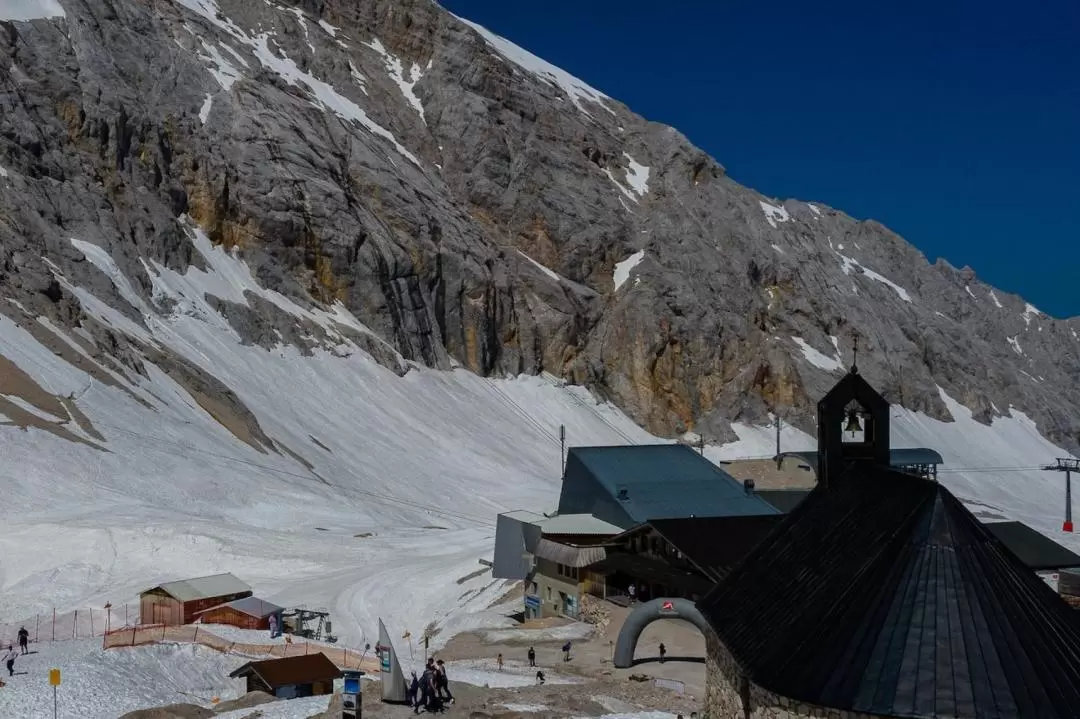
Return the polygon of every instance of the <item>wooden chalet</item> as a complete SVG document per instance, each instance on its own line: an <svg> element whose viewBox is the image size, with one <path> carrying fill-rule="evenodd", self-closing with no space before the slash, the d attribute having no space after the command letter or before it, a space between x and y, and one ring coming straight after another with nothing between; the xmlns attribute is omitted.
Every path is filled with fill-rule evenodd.
<svg viewBox="0 0 1080 719"><path fill-rule="evenodd" d="M140 595L140 623L147 624L181 625L192 623L201 612L232 601L252 596L252 589L233 575L228 573L170 582L145 590Z"/></svg>

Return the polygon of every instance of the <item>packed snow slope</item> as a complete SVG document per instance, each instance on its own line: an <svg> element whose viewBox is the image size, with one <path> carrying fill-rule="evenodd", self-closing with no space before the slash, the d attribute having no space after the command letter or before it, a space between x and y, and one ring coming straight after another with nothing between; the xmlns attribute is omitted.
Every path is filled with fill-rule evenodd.
<svg viewBox="0 0 1080 719"><path fill-rule="evenodd" d="M558 496L560 424L576 445L654 441L692 429L706 434L713 458L771 454L770 414L786 416L788 449L810 444L812 404L840 375L857 328L864 374L897 403L894 444L935 446L951 463L942 478L985 515L1013 516L1052 532L1060 515L1060 477L1034 469L1077 445L1077 321L1058 321L945 265L932 266L887 229L811 203L771 201L729 180L721 167L669 128L649 124L601 92L424 0L280 4L219 0L51 0L0 7L0 188L0 483L6 518L0 529L0 624L42 613L131 601L139 590L170 579L232 570L271 602L329 609L344 643L371 642L380 615L394 636L439 628L436 645L455 631L497 620L482 611L505 590L477 562L490 556L496 512L513 509L551 510Z"/></svg>

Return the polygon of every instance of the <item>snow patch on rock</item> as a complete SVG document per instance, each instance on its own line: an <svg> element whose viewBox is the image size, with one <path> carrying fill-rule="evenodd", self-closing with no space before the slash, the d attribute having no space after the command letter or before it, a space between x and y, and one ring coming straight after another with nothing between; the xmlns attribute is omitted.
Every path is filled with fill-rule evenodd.
<svg viewBox="0 0 1080 719"><path fill-rule="evenodd" d="M376 123L356 104L336 91L333 86L315 78L312 74L300 70L296 63L285 54L277 55L269 49L269 36L263 33L254 40L253 49L260 62L266 67L275 71L290 85L306 87L320 104L324 108L333 112L344 119L357 122L373 134L389 141L399 153L419 167L421 163L408 149L403 146L391 132Z"/></svg>
<svg viewBox="0 0 1080 719"><path fill-rule="evenodd" d="M645 254L644 249L634 253L624 260L615 265L613 277L614 287L616 291L629 279L632 271L644 258Z"/></svg>
<svg viewBox="0 0 1080 719"><path fill-rule="evenodd" d="M207 122L211 111L213 99L212 95L208 93L205 97L204 101L200 109L199 114L200 121L204 124Z"/></svg>
<svg viewBox="0 0 1080 719"><path fill-rule="evenodd" d="M561 279L560 275L554 271L532 258L520 250L517 250L518 253L546 275L557 282L562 280Z"/></svg>
<svg viewBox="0 0 1080 719"><path fill-rule="evenodd" d="M1026 324L1030 326L1033 317L1037 318L1043 315L1041 311L1030 303L1026 303L1023 315Z"/></svg>
<svg viewBox="0 0 1080 719"><path fill-rule="evenodd" d="M884 284L894 290L901 299L909 303L913 302L910 293L904 288L880 274L862 265L858 261L839 252L835 252L841 259L842 263L841 268L844 273L850 275L856 269L860 270L863 275L871 279Z"/></svg>
<svg viewBox="0 0 1080 719"><path fill-rule="evenodd" d="M776 206L763 201L758 201L770 225L774 228L778 228L778 222L781 223L790 221L790 216L786 209L781 206Z"/></svg>
<svg viewBox="0 0 1080 719"><path fill-rule="evenodd" d="M415 84L422 78L422 71L419 65L413 63L406 79L402 60L389 52L378 38L374 38L371 43L363 43L368 47L374 50L382 57L389 76L397 85L408 103L416 110L422 121L426 122L423 105L414 91Z"/></svg>
<svg viewBox="0 0 1080 719"><path fill-rule="evenodd" d="M629 154L624 152L624 156L628 159L629 165L626 171L626 181L638 196L643 196L649 192L648 180L650 175L650 168L639 163Z"/></svg>
<svg viewBox="0 0 1080 719"><path fill-rule="evenodd" d="M831 372L843 369L843 366L838 357L831 357L819 351L810 345L801 337L792 337L792 339L799 347L804 357L810 364L823 370Z"/></svg>
<svg viewBox="0 0 1080 719"><path fill-rule="evenodd" d="M610 114L616 114L605 102L609 97L563 70L538 57L500 36L477 24L459 17L459 20L473 29L504 58L526 71L551 85L561 88L575 106L584 114L591 115L582 103L587 102L598 105Z"/></svg>

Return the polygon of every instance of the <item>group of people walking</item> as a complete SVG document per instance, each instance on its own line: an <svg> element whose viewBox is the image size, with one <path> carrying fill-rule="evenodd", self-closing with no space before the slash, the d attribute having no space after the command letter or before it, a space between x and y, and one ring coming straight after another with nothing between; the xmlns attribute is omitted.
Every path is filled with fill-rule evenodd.
<svg viewBox="0 0 1080 719"><path fill-rule="evenodd" d="M428 712L439 712L443 711L447 702L452 704L454 699L449 689L445 663L441 659L437 660L432 657L427 660L425 669L418 678L416 671L412 671L411 682L407 690L407 698L415 713L419 713L421 708Z"/></svg>
<svg viewBox="0 0 1080 719"><path fill-rule="evenodd" d="M20 628L17 635L19 650L16 650L14 644L9 644L3 655L3 660L7 669L9 678L15 675L14 667L15 662L19 656L29 654L28 650L29 632L24 628ZM0 680L0 687L4 686L4 682Z"/></svg>

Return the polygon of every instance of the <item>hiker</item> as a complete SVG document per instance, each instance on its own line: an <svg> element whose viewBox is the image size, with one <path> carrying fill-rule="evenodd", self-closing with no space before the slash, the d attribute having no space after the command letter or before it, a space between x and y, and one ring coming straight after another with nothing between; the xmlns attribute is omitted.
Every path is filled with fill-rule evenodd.
<svg viewBox="0 0 1080 719"><path fill-rule="evenodd" d="M433 682L433 661L429 659L426 667L420 678L420 698L414 709L414 713L419 713L420 706L424 707L425 711L429 709L431 703Z"/></svg>
<svg viewBox="0 0 1080 719"><path fill-rule="evenodd" d="M536 685L543 685L545 682L545 676L542 670L538 670L536 674Z"/></svg>
<svg viewBox="0 0 1080 719"><path fill-rule="evenodd" d="M18 642L21 649L21 653L24 655L28 654L28 632L23 626L18 632Z"/></svg>
<svg viewBox="0 0 1080 719"><path fill-rule="evenodd" d="M444 698L452 704L454 703L454 698L449 690L448 684L448 680L444 661L440 659L436 663L436 693L439 698Z"/></svg>
<svg viewBox="0 0 1080 719"><path fill-rule="evenodd" d="M666 655L666 647L662 641L659 645L659 654L660 660L659 658L660 663L664 663Z"/></svg>
<svg viewBox="0 0 1080 719"><path fill-rule="evenodd" d="M415 669L411 673L411 681L406 690L406 698L409 706L415 709L417 708L417 698L420 687L420 682Z"/></svg>
<svg viewBox="0 0 1080 719"><path fill-rule="evenodd" d="M536 654L534 648L530 647L527 654L530 667L536 667L535 660Z"/></svg>
<svg viewBox="0 0 1080 719"><path fill-rule="evenodd" d="M573 644L569 641L563 645L562 649L563 653L563 662L570 662L570 657L571 645Z"/></svg>
<svg viewBox="0 0 1080 719"><path fill-rule="evenodd" d="M504 661L502 653L497 654L497 664L499 672L503 671Z"/></svg>
<svg viewBox="0 0 1080 719"><path fill-rule="evenodd" d="M14 675L14 665L15 661L18 656L18 652L14 649L13 645L9 644L7 653L4 657L4 661L6 662L6 666L9 673L9 677Z"/></svg>

